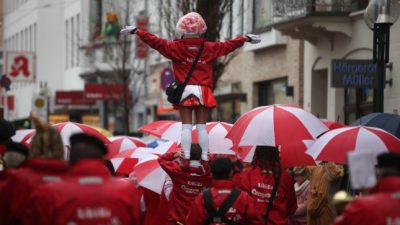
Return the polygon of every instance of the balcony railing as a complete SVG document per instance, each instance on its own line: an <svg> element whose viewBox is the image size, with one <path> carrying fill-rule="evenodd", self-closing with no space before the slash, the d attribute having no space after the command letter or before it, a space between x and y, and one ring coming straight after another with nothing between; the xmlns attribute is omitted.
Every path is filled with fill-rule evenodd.
<svg viewBox="0 0 400 225"><path fill-rule="evenodd" d="M296 19L308 16L345 16L352 12L360 10L365 9L368 4L368 0L273 0L273 17L271 25Z"/></svg>

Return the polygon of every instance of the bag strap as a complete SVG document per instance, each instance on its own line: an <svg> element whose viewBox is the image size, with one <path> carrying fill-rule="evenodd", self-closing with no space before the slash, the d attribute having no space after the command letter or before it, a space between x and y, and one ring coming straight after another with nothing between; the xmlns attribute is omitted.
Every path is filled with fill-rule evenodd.
<svg viewBox="0 0 400 225"><path fill-rule="evenodd" d="M267 223L269 217L269 214L272 208L274 199L275 197L279 186L280 180L281 175L282 171L283 170L279 169L278 172L272 191L267 208L267 210L264 219L264 224L268 224Z"/></svg>
<svg viewBox="0 0 400 225"><path fill-rule="evenodd" d="M225 215L229 209L234 203L240 194L241 190L236 188L231 191L231 192L227 197L225 201L223 202L218 211L216 211L211 198L211 193L210 189L206 189L203 193L204 202L208 213L208 217L204 224L220 223L222 222L228 225L233 225L237 224L233 221L226 218Z"/></svg>
<svg viewBox="0 0 400 225"><path fill-rule="evenodd" d="M185 86L186 86L190 79L192 74L199 59L204 48L204 42L203 42L200 47L195 59L187 75L183 84Z"/></svg>

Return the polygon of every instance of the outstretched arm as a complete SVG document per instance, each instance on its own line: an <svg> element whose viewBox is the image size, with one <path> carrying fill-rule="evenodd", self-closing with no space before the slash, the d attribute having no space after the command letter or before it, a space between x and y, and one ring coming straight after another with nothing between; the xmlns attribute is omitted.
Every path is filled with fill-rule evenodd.
<svg viewBox="0 0 400 225"><path fill-rule="evenodd" d="M131 34L135 34L144 42L164 56L169 59L172 57L170 53L171 51L171 41L157 37L157 36L147 31L139 29L133 26L127 26L119 32L122 34L127 35Z"/></svg>
<svg viewBox="0 0 400 225"><path fill-rule="evenodd" d="M214 55L215 58L226 55L235 50L243 46L244 42L249 42L253 44L259 43L261 40L259 36L258 35L248 34L249 35L240 36L234 39L223 42L210 42L211 48L215 52Z"/></svg>

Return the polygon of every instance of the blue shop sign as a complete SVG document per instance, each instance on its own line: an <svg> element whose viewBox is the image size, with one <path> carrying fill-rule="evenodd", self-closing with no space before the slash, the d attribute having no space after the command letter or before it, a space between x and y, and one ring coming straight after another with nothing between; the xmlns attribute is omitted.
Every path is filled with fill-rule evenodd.
<svg viewBox="0 0 400 225"><path fill-rule="evenodd" d="M357 88L361 88L365 87L372 88L376 88L377 84L378 70L377 64L375 64L370 60L343 60L333 59L331 66L331 87Z"/></svg>

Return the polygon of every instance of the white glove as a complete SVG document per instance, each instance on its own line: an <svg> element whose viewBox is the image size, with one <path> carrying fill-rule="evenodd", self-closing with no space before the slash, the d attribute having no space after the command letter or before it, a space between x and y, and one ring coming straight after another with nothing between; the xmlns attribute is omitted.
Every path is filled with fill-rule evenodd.
<svg viewBox="0 0 400 225"><path fill-rule="evenodd" d="M121 34L126 35L135 34L135 33L137 29L135 26L125 26L125 28L120 31Z"/></svg>
<svg viewBox="0 0 400 225"><path fill-rule="evenodd" d="M250 34L246 34L247 42L249 42L253 44L255 44L261 42L261 39L259 35Z"/></svg>

